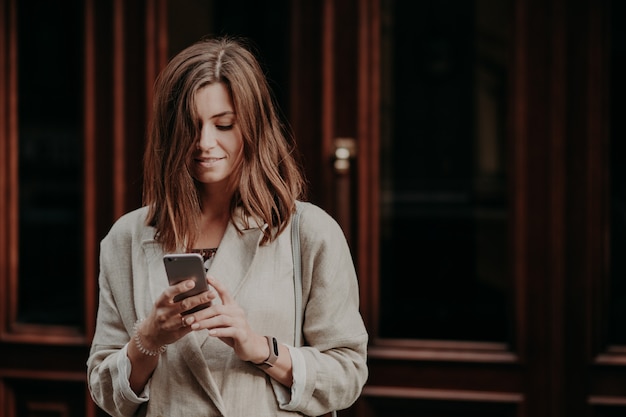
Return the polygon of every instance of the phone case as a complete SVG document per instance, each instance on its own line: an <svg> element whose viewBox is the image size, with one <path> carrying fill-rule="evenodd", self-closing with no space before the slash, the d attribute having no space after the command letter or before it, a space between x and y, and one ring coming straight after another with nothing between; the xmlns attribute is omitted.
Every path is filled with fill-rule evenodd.
<svg viewBox="0 0 626 417"><path fill-rule="evenodd" d="M207 290L208 288L206 281L204 265L203 259L201 255L196 253L185 253L181 254L165 254L163 260L170 285L173 285L187 279L193 279L195 283L195 287L181 294L177 295L174 299L175 303L190 296L196 295ZM210 303L197 306L190 310L184 312L183 314L189 314L210 306Z"/></svg>

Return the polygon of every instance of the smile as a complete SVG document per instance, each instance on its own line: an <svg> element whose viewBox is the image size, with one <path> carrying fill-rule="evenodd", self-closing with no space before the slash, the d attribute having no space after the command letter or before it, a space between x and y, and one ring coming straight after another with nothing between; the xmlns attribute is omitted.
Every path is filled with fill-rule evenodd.
<svg viewBox="0 0 626 417"><path fill-rule="evenodd" d="M224 159L226 158L224 157L220 157L222 158L197 158L196 161L197 162L202 165L208 167L215 165L215 164Z"/></svg>

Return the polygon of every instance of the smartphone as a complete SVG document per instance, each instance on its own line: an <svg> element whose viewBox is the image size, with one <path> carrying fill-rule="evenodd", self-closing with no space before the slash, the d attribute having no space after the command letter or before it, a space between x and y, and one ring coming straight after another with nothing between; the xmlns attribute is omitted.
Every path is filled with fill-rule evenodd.
<svg viewBox="0 0 626 417"><path fill-rule="evenodd" d="M195 283L195 287L175 297L173 301L177 302L183 299L200 293L208 290L208 286L206 280L206 276L203 259L201 255L196 253L178 253L176 254L165 254L163 260L169 283L173 285L188 279L192 279ZM195 307L182 313L184 315L192 313L208 307L212 304L209 302Z"/></svg>

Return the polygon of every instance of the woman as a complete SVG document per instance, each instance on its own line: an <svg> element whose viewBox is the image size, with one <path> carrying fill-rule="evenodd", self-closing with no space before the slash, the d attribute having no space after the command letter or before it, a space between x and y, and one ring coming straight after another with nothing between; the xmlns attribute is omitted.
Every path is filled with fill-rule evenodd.
<svg viewBox="0 0 626 417"><path fill-rule="evenodd" d="M338 224L325 212L311 203L299 202L303 309L302 340L294 340L296 320L291 235L291 220L304 188L304 178L295 160L293 141L280 121L269 88L258 61L242 40L225 37L200 41L175 56L159 76L155 89L153 122L147 142L144 164L144 206L121 217L100 244L100 298L96 329L87 366L89 386L93 400L112 416L246 416L318 415L348 407L357 399L367 378L366 355L368 336L359 312L358 283L347 242ZM166 253L200 252L206 261L209 290L175 303L174 298L194 285L190 280L169 286L162 258ZM188 315L180 314L208 301L212 305Z"/></svg>

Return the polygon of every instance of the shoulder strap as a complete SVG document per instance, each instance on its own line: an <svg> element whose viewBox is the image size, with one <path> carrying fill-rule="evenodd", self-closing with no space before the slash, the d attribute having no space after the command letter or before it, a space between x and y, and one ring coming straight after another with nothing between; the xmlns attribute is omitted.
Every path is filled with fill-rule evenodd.
<svg viewBox="0 0 626 417"><path fill-rule="evenodd" d="M301 267L300 244L299 222L300 212L300 207L297 201L296 203L296 211L292 218L292 254L293 258L294 280L295 312L296 321L295 322L294 346L299 346L301 342L302 312L302 288Z"/></svg>

